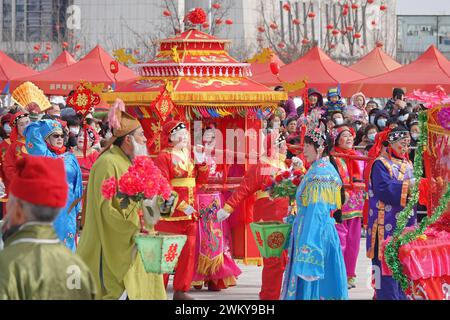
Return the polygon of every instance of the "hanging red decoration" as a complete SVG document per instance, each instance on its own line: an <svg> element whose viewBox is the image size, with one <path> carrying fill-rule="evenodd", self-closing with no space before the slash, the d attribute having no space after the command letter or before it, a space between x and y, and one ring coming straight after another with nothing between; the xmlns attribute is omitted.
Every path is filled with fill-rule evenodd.
<svg viewBox="0 0 450 320"><path fill-rule="evenodd" d="M348 10L343 9L345 10L342 11L342 15L345 16L349 15L348 14Z"/></svg>
<svg viewBox="0 0 450 320"><path fill-rule="evenodd" d="M380 4L380 9L381 11L385 11L387 8L388 7L384 4L382 4L381 6Z"/></svg>
<svg viewBox="0 0 450 320"><path fill-rule="evenodd" d="M210 26L208 22L206 22L202 24L202 27L206 29L210 27L208 26Z"/></svg>
<svg viewBox="0 0 450 320"><path fill-rule="evenodd" d="M305 45L309 44L310 40L306 38L305 38L301 41L302 45Z"/></svg>
<svg viewBox="0 0 450 320"><path fill-rule="evenodd" d="M211 6L215 9L220 9L221 7L222 6L218 3L215 3Z"/></svg>
<svg viewBox="0 0 450 320"><path fill-rule="evenodd" d="M293 24L296 25L300 25L301 23L302 22L298 19L296 18L292 20Z"/></svg>
<svg viewBox="0 0 450 320"><path fill-rule="evenodd" d="M75 50L80 50L81 48L81 44L78 44L75 46Z"/></svg>
<svg viewBox="0 0 450 320"><path fill-rule="evenodd" d="M49 59L49 55L47 54L43 54L42 57L43 60L45 61Z"/></svg>
<svg viewBox="0 0 450 320"><path fill-rule="evenodd" d="M263 26L259 26L258 29L259 32L261 33L265 32L265 28Z"/></svg>
<svg viewBox="0 0 450 320"><path fill-rule="evenodd" d="M335 36L339 35L340 31L336 29L335 28L332 32L332 35Z"/></svg>
<svg viewBox="0 0 450 320"><path fill-rule="evenodd" d="M337 46L334 44L330 43L329 46L330 49L333 49Z"/></svg>
<svg viewBox="0 0 450 320"><path fill-rule="evenodd" d="M374 26L377 24L375 20L371 21L371 24Z"/></svg>
<svg viewBox="0 0 450 320"><path fill-rule="evenodd" d="M162 120L165 121L166 119L170 114L174 108L175 106L171 98L169 91L167 91L166 87L164 87L160 94L157 97L150 105L150 109L155 111Z"/></svg>
<svg viewBox="0 0 450 320"><path fill-rule="evenodd" d="M187 17L189 21L190 22L195 25L202 24L206 22L206 15L205 11L201 8L195 8L189 12L187 16Z"/></svg>
<svg viewBox="0 0 450 320"><path fill-rule="evenodd" d="M363 49L365 48L365 45L363 45L359 46Z"/></svg>
<svg viewBox="0 0 450 320"><path fill-rule="evenodd" d="M368 5L369 4L372 4L376 1L374 0L367 0Z"/></svg>
<svg viewBox="0 0 450 320"><path fill-rule="evenodd" d="M325 27L329 30L331 30L335 27L331 24L329 24Z"/></svg>
<svg viewBox="0 0 450 320"><path fill-rule="evenodd" d="M33 48L35 52L38 52L39 51L41 47L40 48L40 44L36 44L36 46L35 44Z"/></svg>
<svg viewBox="0 0 450 320"><path fill-rule="evenodd" d="M46 43L46 49L47 51L51 51L51 43Z"/></svg>
<svg viewBox="0 0 450 320"><path fill-rule="evenodd" d="M383 43L381 41L377 41L376 44L377 47L383 47Z"/></svg>
<svg viewBox="0 0 450 320"><path fill-rule="evenodd" d="M171 12L168 10L164 10L163 13L163 15L167 17L171 16Z"/></svg>
<svg viewBox="0 0 450 320"><path fill-rule="evenodd" d="M68 42L63 42L62 44L62 48L65 49L68 47Z"/></svg>
<svg viewBox="0 0 450 320"><path fill-rule="evenodd" d="M353 31L353 26L347 26L346 29L348 31Z"/></svg>
<svg viewBox="0 0 450 320"><path fill-rule="evenodd" d="M117 61L111 61L110 64L110 69L111 73L116 74L118 73L119 69L119 65Z"/></svg>
<svg viewBox="0 0 450 320"><path fill-rule="evenodd" d="M316 15L315 12L310 12L309 14L308 12L308 17L312 19L315 18Z"/></svg>
<svg viewBox="0 0 450 320"><path fill-rule="evenodd" d="M341 30L341 32L340 30L341 34L345 35L346 33L347 35L347 31L345 30Z"/></svg>
<svg viewBox="0 0 450 320"><path fill-rule="evenodd" d="M356 33L352 36L357 39L361 38L361 34L360 33Z"/></svg>
<svg viewBox="0 0 450 320"><path fill-rule="evenodd" d="M354 11L355 10L359 8L359 5L355 3L353 3L351 7Z"/></svg>
<svg viewBox="0 0 450 320"><path fill-rule="evenodd" d="M40 60L40 58L39 57L35 57L33 60L34 64L38 64Z"/></svg>
<svg viewBox="0 0 450 320"><path fill-rule="evenodd" d="M219 18L215 20L215 23L218 25L222 24L223 20Z"/></svg>
<svg viewBox="0 0 450 320"><path fill-rule="evenodd" d="M350 6L349 7L348 3L345 3L343 6L344 9L347 10L348 10Z"/></svg>
<svg viewBox="0 0 450 320"><path fill-rule="evenodd" d="M280 44L279 42L277 46L282 49L286 47L284 46L286 46L284 42L280 42Z"/></svg>
<svg viewBox="0 0 450 320"><path fill-rule="evenodd" d="M271 23L270 26L271 29L276 30L278 27L279 26L275 23Z"/></svg>
<svg viewBox="0 0 450 320"><path fill-rule="evenodd" d="M229 19L225 20L225 23L228 25L232 25L233 24L233 20L232 19Z"/></svg>
<svg viewBox="0 0 450 320"><path fill-rule="evenodd" d="M280 70L280 65L279 67L278 63L272 61L269 66L272 73L273 74L277 76L278 75Z"/></svg>
<svg viewBox="0 0 450 320"><path fill-rule="evenodd" d="M283 9L287 11L291 11L291 7L289 3L284 3L283 5Z"/></svg>

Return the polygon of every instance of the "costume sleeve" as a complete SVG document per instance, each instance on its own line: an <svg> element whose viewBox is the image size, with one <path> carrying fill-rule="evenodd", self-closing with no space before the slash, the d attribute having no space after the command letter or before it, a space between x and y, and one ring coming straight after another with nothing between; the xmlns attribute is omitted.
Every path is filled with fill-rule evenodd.
<svg viewBox="0 0 450 320"><path fill-rule="evenodd" d="M55 157L55 154L50 151L47 146L42 136L41 135L39 130L41 126L39 122L30 123L25 129L24 134L26 141L26 148L29 154L32 155L52 157Z"/></svg>
<svg viewBox="0 0 450 320"><path fill-rule="evenodd" d="M76 158L73 154L69 154L72 164L72 170L74 170L73 187L74 197L72 198L77 199L81 197L82 197L83 192L82 175L80 167L78 162ZM80 212L82 203L80 200L77 205L75 207L76 213Z"/></svg>
<svg viewBox="0 0 450 320"><path fill-rule="evenodd" d="M202 163L204 164L197 164L196 167L197 172L196 181L197 184L204 184L208 182L209 174L209 165L206 163Z"/></svg>
<svg viewBox="0 0 450 320"><path fill-rule="evenodd" d="M15 167L16 159L16 143L12 143L9 147L6 153L4 162L3 167L4 174L7 179L6 181L11 181L11 180L16 174L16 165Z"/></svg>
<svg viewBox="0 0 450 320"><path fill-rule="evenodd" d="M170 182L170 181L172 178L170 174L170 167L169 163L170 159L170 155L168 153L164 152L162 154L161 152L155 160L154 158L154 163L160 170L163 176Z"/></svg>
<svg viewBox="0 0 450 320"><path fill-rule="evenodd" d="M406 204L409 182L407 179L402 182L395 179L391 178L389 171L386 167L381 161L377 160L374 164L371 173L372 187L374 194L377 198L382 200L384 203L397 206L399 205L404 207Z"/></svg>
<svg viewBox="0 0 450 320"><path fill-rule="evenodd" d="M260 165L253 165L248 171L244 177L239 187L234 191L230 197L226 202L226 207L227 211L233 211L242 201L250 196L257 191L261 189L263 176L261 174L261 169Z"/></svg>

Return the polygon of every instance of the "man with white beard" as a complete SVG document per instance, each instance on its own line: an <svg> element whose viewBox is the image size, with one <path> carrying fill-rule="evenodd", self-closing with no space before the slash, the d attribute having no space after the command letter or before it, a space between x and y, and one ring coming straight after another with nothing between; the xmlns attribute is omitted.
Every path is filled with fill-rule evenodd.
<svg viewBox="0 0 450 320"><path fill-rule="evenodd" d="M102 184L104 180L114 177L118 180L128 169L136 156L147 154L146 139L139 121L124 111L125 107L122 101L118 99L109 112L108 120L112 127L112 136L104 150L92 167L88 183L87 191L85 224L83 230L77 252L88 266L93 273L99 293L98 298L107 299L166 299L166 295L162 275L154 274L145 272L140 256L135 251L134 235L140 230L138 213L139 207L135 206L124 209L120 207L119 198L113 197L110 201L101 195Z"/></svg>

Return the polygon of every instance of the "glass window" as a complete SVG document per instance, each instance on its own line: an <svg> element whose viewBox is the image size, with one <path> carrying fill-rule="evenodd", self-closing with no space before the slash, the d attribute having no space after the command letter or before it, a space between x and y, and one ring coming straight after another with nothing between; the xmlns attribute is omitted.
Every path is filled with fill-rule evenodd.
<svg viewBox="0 0 450 320"><path fill-rule="evenodd" d="M4 0L3 3L3 7L2 28L2 37L3 41L10 41L12 38L12 0Z"/></svg>

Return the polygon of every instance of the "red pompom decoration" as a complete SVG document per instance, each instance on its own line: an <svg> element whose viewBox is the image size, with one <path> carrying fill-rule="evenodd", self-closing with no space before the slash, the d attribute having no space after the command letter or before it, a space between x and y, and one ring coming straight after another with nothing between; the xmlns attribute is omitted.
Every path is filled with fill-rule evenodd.
<svg viewBox="0 0 450 320"><path fill-rule="evenodd" d="M367 0L367 3L370 4L374 3L375 0Z"/></svg>
<svg viewBox="0 0 450 320"><path fill-rule="evenodd" d="M206 29L210 27L208 26L210 26L208 22L206 22L202 24L202 27Z"/></svg>
<svg viewBox="0 0 450 320"><path fill-rule="evenodd" d="M300 42L304 45L308 44L310 42L309 39L305 39L307 38L304 39Z"/></svg>
<svg viewBox="0 0 450 320"><path fill-rule="evenodd" d="M339 30L335 29L332 31L332 33L335 37L336 36L340 33Z"/></svg>
<svg viewBox="0 0 450 320"><path fill-rule="evenodd" d="M345 10L342 11L342 15L345 16L349 15L348 14L348 10L343 9Z"/></svg>
<svg viewBox="0 0 450 320"><path fill-rule="evenodd" d="M229 19L225 20L225 23L228 25L232 25L233 24L233 20L232 19Z"/></svg>
<svg viewBox="0 0 450 320"><path fill-rule="evenodd" d="M361 38L361 34L360 33L356 33L352 36L357 39Z"/></svg>
<svg viewBox="0 0 450 320"><path fill-rule="evenodd" d="M163 15L167 17L171 16L171 12L168 10L164 10L163 13Z"/></svg>
<svg viewBox="0 0 450 320"><path fill-rule="evenodd" d="M383 43L381 41L377 41L376 44L377 47L383 47Z"/></svg>
<svg viewBox="0 0 450 320"><path fill-rule="evenodd" d="M355 3L354 4L353 3L351 7L354 11L355 10L359 8L359 5Z"/></svg>
<svg viewBox="0 0 450 320"><path fill-rule="evenodd" d="M66 49L68 46L68 42L63 42L62 45L63 49Z"/></svg>
<svg viewBox="0 0 450 320"><path fill-rule="evenodd" d="M284 3L283 5L283 9L287 11L291 11L291 7L289 3Z"/></svg>
<svg viewBox="0 0 450 320"><path fill-rule="evenodd" d="M374 20L370 22L372 23L371 24L374 26L376 25L376 21Z"/></svg>
<svg viewBox="0 0 450 320"><path fill-rule="evenodd" d="M315 12L310 12L309 14L308 12L308 17L311 18L315 18L316 15Z"/></svg>
<svg viewBox="0 0 450 320"><path fill-rule="evenodd" d="M271 62L269 66L270 66L270 72L271 70L272 74L277 75L279 74L280 68L278 64L279 63L273 62Z"/></svg>
<svg viewBox="0 0 450 320"><path fill-rule="evenodd" d="M190 22L195 25L202 24L206 22L206 15L205 11L201 8L195 8L189 12L187 17Z"/></svg>
<svg viewBox="0 0 450 320"><path fill-rule="evenodd" d="M274 30L278 28L278 25L275 23L271 23L270 26L270 28Z"/></svg>
<svg viewBox="0 0 450 320"><path fill-rule="evenodd" d="M329 30L331 30L335 27L331 24L329 24L325 27Z"/></svg>
<svg viewBox="0 0 450 320"><path fill-rule="evenodd" d="M265 28L263 26L259 26L258 29L259 32L261 33L265 32Z"/></svg>
<svg viewBox="0 0 450 320"><path fill-rule="evenodd" d="M348 10L350 6L349 6L347 3L343 5L343 8L346 10Z"/></svg>
<svg viewBox="0 0 450 320"><path fill-rule="evenodd" d="M42 57L43 60L48 60L49 59L49 55L47 54L43 54Z"/></svg>
<svg viewBox="0 0 450 320"><path fill-rule="evenodd" d="M77 50L81 49L81 44L78 44L75 46L75 50Z"/></svg>
<svg viewBox="0 0 450 320"><path fill-rule="evenodd" d="M219 18L215 20L215 23L218 25L222 24L223 20Z"/></svg>
<svg viewBox="0 0 450 320"><path fill-rule="evenodd" d="M220 9L221 7L222 6L218 3L215 3L211 6L215 9Z"/></svg>
<svg viewBox="0 0 450 320"><path fill-rule="evenodd" d="M353 31L353 26L347 26L346 29L348 31Z"/></svg>
<svg viewBox="0 0 450 320"><path fill-rule="evenodd" d="M293 24L296 25L300 25L301 21L298 19L296 18L292 20Z"/></svg>
<svg viewBox="0 0 450 320"><path fill-rule="evenodd" d="M387 8L387 6L383 4L383 5L380 6L380 10L383 11L385 11Z"/></svg>
<svg viewBox="0 0 450 320"><path fill-rule="evenodd" d="M36 44L36 46L35 44L33 48L34 50L34 51L38 52L39 51L41 47L40 48L40 44Z"/></svg>
<svg viewBox="0 0 450 320"><path fill-rule="evenodd" d="M280 42L280 44L279 42L277 46L282 49L286 47L284 46L286 46L284 42Z"/></svg>

